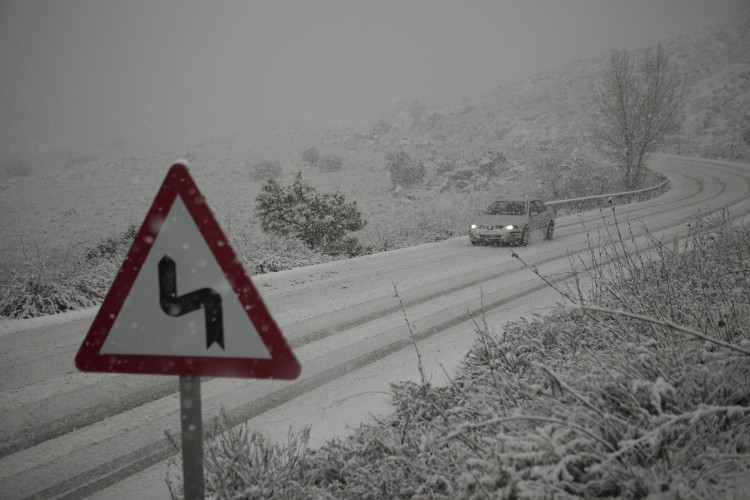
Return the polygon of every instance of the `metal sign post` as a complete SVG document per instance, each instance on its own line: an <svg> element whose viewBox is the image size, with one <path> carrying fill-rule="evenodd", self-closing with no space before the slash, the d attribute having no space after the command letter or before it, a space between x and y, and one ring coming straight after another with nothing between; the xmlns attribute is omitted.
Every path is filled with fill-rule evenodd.
<svg viewBox="0 0 750 500"><path fill-rule="evenodd" d="M200 384L200 376L180 376L180 397L181 419L183 474L184 496L185 500L204 500L203 440L202 429L202 418Z"/></svg>

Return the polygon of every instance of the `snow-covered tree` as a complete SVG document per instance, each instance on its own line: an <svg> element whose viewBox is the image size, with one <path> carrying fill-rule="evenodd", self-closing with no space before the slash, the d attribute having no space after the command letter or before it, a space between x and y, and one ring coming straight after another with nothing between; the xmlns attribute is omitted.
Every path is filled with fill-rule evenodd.
<svg viewBox="0 0 750 500"><path fill-rule="evenodd" d="M593 98L597 113L594 125L594 136L598 146L614 161L622 167L624 183L629 188L639 187L642 177L643 163L647 153L655 148L665 136L679 125L686 100L686 81L676 66L670 62L666 50L659 44L656 48L647 47L639 60L627 49L614 50L604 71L602 81L593 88Z"/></svg>

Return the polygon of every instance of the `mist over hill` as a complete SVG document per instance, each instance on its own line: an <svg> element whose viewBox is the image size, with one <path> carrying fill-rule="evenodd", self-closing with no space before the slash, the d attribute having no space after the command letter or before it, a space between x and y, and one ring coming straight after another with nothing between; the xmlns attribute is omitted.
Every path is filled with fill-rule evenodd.
<svg viewBox="0 0 750 500"><path fill-rule="evenodd" d="M592 110L591 89L608 61L609 53L603 53L598 57L580 60L536 74L515 84L499 87L489 94L473 98L466 98L446 106L430 106L418 101L401 104L384 122L392 126L391 135L408 135L412 142L442 142L481 147L489 144L502 149L542 150L560 148L569 149L586 143ZM673 152L680 141L681 153L714 156L748 157L747 148L730 149L731 143L740 146L743 134L750 126L750 4L734 15L715 21L688 27L678 32L666 34L659 40L650 41L651 45L660 42L686 76L689 90L684 122L680 132L669 138L665 148Z"/></svg>
<svg viewBox="0 0 750 500"><path fill-rule="evenodd" d="M436 226L447 237L472 213L496 197L535 194L547 199L555 197L540 174L540 167L551 165L563 172L571 166L583 167L586 195L608 189L614 166L607 164L590 142L588 129L592 114L591 90L608 59L607 51L598 56L565 64L485 94L442 104L408 100L364 127L314 126L307 123L228 124L223 130L197 124L194 133L183 134L160 127L157 108L138 127L122 128L114 116L100 123L80 121L44 114L44 102L0 102L4 146L0 154L0 209L4 239L0 252L4 259L18 259L33 249L63 258L74 246L88 245L140 221L169 165L180 158L188 158L195 176L224 225L232 231L261 236L254 214L254 200L262 183L250 179L250 168L261 160L279 161L283 171L280 182L289 182L296 171L321 191L339 190L358 203L369 223L361 236L387 249L395 231L419 242L422 237L407 226ZM743 138L750 125L750 12L750 5L731 16L664 35L661 41L688 77L689 93L683 130L667 139L662 150L709 157L750 158L750 148ZM401 150L426 167L423 181L409 188L393 187L386 164L387 153ZM301 149L314 146L322 153L340 155L344 169L335 173L319 171L302 161ZM486 171L487 159L502 157L491 176Z"/></svg>

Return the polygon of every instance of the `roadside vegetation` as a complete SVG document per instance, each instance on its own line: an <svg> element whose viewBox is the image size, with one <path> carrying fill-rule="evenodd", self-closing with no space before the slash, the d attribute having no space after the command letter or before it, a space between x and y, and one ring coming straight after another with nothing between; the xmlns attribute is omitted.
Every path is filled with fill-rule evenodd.
<svg viewBox="0 0 750 500"><path fill-rule="evenodd" d="M235 250L250 275L262 274L443 240L465 234L466 217L456 210L414 209L408 219L379 223L366 232L361 231L367 222L355 202L347 202L342 192L321 193L298 174L290 185L283 186L273 178L267 178L256 200L256 214L265 233L261 238L242 228L228 234ZM108 236L90 247L70 247L62 258L45 258L39 248L22 248L23 260L19 263L0 263L0 317L19 319L55 314L94 306L101 303L138 230L138 225L131 224L121 233ZM569 182L558 188L558 193L573 196L591 191L581 191L586 183ZM567 211L572 212L589 209L599 205L598 201L593 205L584 203ZM573 165L569 170L582 179L580 172L591 167ZM649 183L655 185L662 180L649 171ZM494 166L502 156L497 153L490 162ZM645 197L652 197L660 193L653 192Z"/></svg>
<svg viewBox="0 0 750 500"><path fill-rule="evenodd" d="M292 185L284 186L269 178L256 198L256 213L264 233L275 236L286 237L302 242L308 249L331 255L343 254L352 257L368 253L356 238L347 235L365 227L367 222L357 206L357 201L347 202L344 195L338 191L331 193L322 193L305 181L300 172L295 175Z"/></svg>
<svg viewBox="0 0 750 500"><path fill-rule="evenodd" d="M207 444L205 458L207 494L219 498L358 498L381 499L406 498L731 498L736 479L747 476L750 465L750 238L750 225L736 225L727 213L713 218L696 216L690 223L690 234L678 251L652 238L648 247L636 255L628 224L611 220L603 234L593 235L590 255L572 264L573 286L557 288L565 305L551 315L507 324L498 330L476 317L477 339L453 382L440 388L426 382L393 384L393 415L360 427L350 438L333 440L316 450L307 448L308 430L290 434L287 443L273 443L244 426L225 428ZM179 497L179 471L167 477L174 496Z"/></svg>
<svg viewBox="0 0 750 500"><path fill-rule="evenodd" d="M130 225L123 233L105 238L95 245L82 250L70 249L62 259L53 260L45 259L38 249L33 252L22 245L24 259L22 263L14 265L3 264L0 268L0 316L17 319L35 317L59 313L98 305L104 297L138 229L136 225Z"/></svg>

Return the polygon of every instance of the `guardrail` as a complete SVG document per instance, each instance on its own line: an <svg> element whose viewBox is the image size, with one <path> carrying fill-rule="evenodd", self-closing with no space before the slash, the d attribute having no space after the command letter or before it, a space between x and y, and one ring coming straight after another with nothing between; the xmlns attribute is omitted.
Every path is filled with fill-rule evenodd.
<svg viewBox="0 0 750 500"><path fill-rule="evenodd" d="M635 200L640 201L651 198L654 192L658 194L666 190L669 183L668 179L654 186L633 191L621 192L570 199L549 201L544 203L548 206L559 207L565 210L570 209L574 211L588 210L610 205L612 203L629 203Z"/></svg>

